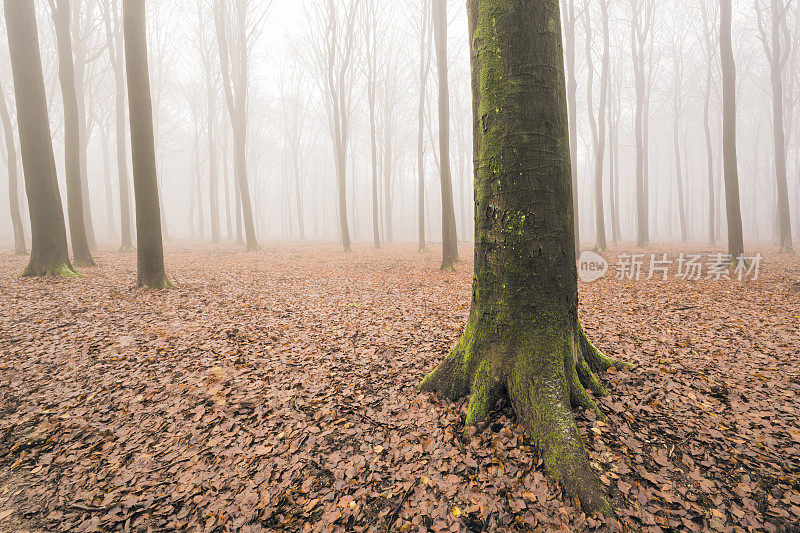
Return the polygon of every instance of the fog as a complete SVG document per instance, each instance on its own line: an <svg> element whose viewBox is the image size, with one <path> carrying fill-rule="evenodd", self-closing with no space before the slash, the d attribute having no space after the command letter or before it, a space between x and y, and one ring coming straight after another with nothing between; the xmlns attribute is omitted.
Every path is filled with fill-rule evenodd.
<svg viewBox="0 0 800 533"><path fill-rule="evenodd" d="M596 164L599 136L607 140L602 165L602 218L608 243L637 240L636 134L637 93L631 43L632 5L641 4L641 45L645 83L646 180L650 242L710 241L712 223L715 242L725 243L726 213L722 160L722 106L717 3L704 0L608 3L608 83L604 133L591 133L602 102L603 43L602 1L565 0L565 39L569 39L570 3L574 9L576 105L574 141L581 247L597 245ZM348 232L355 243L374 242L368 27L373 28L375 153L378 233L381 242L418 242L420 197L418 159L421 71L427 71L422 128L425 241L442 242L442 190L439 178L438 84L435 52L430 31L423 33L423 1L337 0L333 3L342 48L351 40L351 57L334 89L344 94L340 116L346 123L346 155L343 160ZM240 4L247 9L246 169L255 235L259 241L303 240L336 242L342 240L337 182L336 134L325 52L329 4L320 0L244 1L227 5L232 30ZM147 2L148 44L157 164L165 241L215 241L218 217L219 240L246 240L246 229L237 224L234 135L221 73L218 39L211 0ZM773 135L773 88L766 45L772 45L769 1L734 1L733 46L737 67L738 157L744 239L770 243L779 239L779 201ZM99 244L119 247L122 229L116 136L115 79L109 53L104 12L119 20L122 2L107 0L73 1L71 21L77 81L85 106L87 219ZM456 226L460 242L473 239L472 162L472 116L466 9L461 1L448 3L448 49L450 112L450 159ZM797 139L800 91L799 5L791 3L781 24L783 108L789 209L795 236L800 235L800 145ZM63 206L67 206L63 116L56 39L49 3L35 2L49 116ZM14 243L7 182L7 151L2 143L0 242L5 248ZM16 124L13 85L4 24L0 52L0 83L12 123ZM27 241L31 236L20 164L20 200ZM713 197L711 202L705 107L707 87ZM238 69L238 34L229 35L233 70ZM212 133L209 137L208 78L213 96ZM129 137L125 129L125 157L130 168ZM346 34L349 15L352 35Z"/></svg>

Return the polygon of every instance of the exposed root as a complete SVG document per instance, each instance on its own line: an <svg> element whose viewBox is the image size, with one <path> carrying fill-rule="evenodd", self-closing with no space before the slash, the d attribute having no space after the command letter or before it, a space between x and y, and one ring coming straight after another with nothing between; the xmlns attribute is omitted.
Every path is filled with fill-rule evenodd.
<svg viewBox="0 0 800 533"><path fill-rule="evenodd" d="M472 316L462 337L451 353L421 384L421 390L434 392L454 400L470 394L465 430L486 420L503 395L508 395L519 421L525 428L542 454L547 471L564 489L567 495L578 498L587 513L600 512L611 517L611 508L597 476L591 468L572 411L576 406L592 410L600 420L609 421L588 391L598 396L608 394L591 367L602 369L630 366L608 358L593 346L580 324L573 328L557 326L523 330L508 338L489 337L481 334L488 329Z"/></svg>
<svg viewBox="0 0 800 533"><path fill-rule="evenodd" d="M611 368L633 368L631 364L623 361L610 358L597 348L593 344L589 339L582 325L578 324L578 330L580 342L580 349L589 368L592 372L599 373L605 372Z"/></svg>
<svg viewBox="0 0 800 533"><path fill-rule="evenodd" d="M91 256L87 259L75 260L74 262L76 267L85 268L95 267L99 265L96 260Z"/></svg>

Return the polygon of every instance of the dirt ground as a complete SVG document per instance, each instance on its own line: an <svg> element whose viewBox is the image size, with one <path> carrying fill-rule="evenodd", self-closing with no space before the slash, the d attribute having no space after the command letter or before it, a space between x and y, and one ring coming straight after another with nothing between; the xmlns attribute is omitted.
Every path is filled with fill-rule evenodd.
<svg viewBox="0 0 800 533"><path fill-rule="evenodd" d="M19 279L25 260L4 252L0 261L0 531L499 531L616 529L615 520L594 520L560 495L507 405L501 406L483 432L461 435L467 402L452 403L419 392L415 387L455 344L468 314L472 269L471 249L463 246L457 273L439 273L437 251L419 255L411 245L341 254L334 245L271 245L254 254L220 248L167 248L168 270L177 288L161 292L135 291L135 253L98 252L99 265L77 280ZM629 531L800 531L800 400L800 257L778 255L765 246L759 280L680 280L673 268L667 281L614 279L619 250L605 254L612 267L605 279L580 285L582 323L601 349L635 364L634 369L601 375L611 394L598 400L612 422L604 425L590 413L575 413L592 461L616 506L618 522ZM654 247L646 252L677 256L692 249Z"/></svg>

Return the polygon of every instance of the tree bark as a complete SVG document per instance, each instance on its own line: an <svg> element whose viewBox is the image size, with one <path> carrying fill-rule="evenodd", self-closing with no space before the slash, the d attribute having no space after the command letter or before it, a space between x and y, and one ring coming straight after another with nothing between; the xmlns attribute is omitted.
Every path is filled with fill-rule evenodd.
<svg viewBox="0 0 800 533"><path fill-rule="evenodd" d="M7 159L8 189L9 193L10 211L14 236L15 255L27 255L27 249L24 228L21 214L18 189L19 185L19 176L17 160L17 152L14 137L14 130L5 99L5 89L0 85L0 123L2 121Z"/></svg>
<svg viewBox="0 0 800 533"><path fill-rule="evenodd" d="M65 162L69 227L73 251L73 259L76 266L82 267L95 266L96 262L91 254L84 218L84 208L81 163L81 149L79 111L76 90L70 27L70 17L71 13L69 0L49 0L53 18L57 43L60 87L61 87L64 119Z"/></svg>
<svg viewBox="0 0 800 533"><path fill-rule="evenodd" d="M127 75L132 155L137 237L137 286L155 289L162 289L172 286L165 273L153 126L153 122L147 49L145 0L123 0L124 43Z"/></svg>
<svg viewBox="0 0 800 533"><path fill-rule="evenodd" d="M432 12L433 16L433 29L437 60L438 86L439 145L440 175L442 207L442 225L443 255L440 270L454 270L455 263L459 261L458 252L458 241L454 203L450 154L450 118L449 81L447 45L448 26L447 9L447 0L433 0Z"/></svg>
<svg viewBox="0 0 800 533"><path fill-rule="evenodd" d="M636 158L636 182L637 246L644 247L649 245L649 199L646 172L647 161L646 154L645 126L647 111L646 101L647 95L645 75L645 44L649 30L649 21L651 7L646 0L630 0L632 16L631 33L631 43L634 71L634 81L636 96L635 123L634 127Z"/></svg>
<svg viewBox="0 0 800 533"><path fill-rule="evenodd" d="M71 264L68 252L65 222L57 180L56 167L52 144L38 36L37 22L33 0L4 0L4 7L11 64L14 83L18 125L23 167L32 231L32 245L30 261L22 275L27 277L44 276L74 277L79 275Z"/></svg>
<svg viewBox="0 0 800 533"><path fill-rule="evenodd" d="M705 41L705 50L707 57L706 82L704 98L704 129L707 160L707 173L709 217L709 246L715 247L717 239L716 226L716 213L714 177L715 173L714 166L714 155L710 123L710 106L714 60L713 50L715 46L715 33L710 15L705 0L701 0L701 7L704 23Z"/></svg>
<svg viewBox="0 0 800 533"><path fill-rule="evenodd" d="M728 234L728 245L729 253L733 260L744 254L744 249L738 173L736 130L736 69L731 40L732 10L731 0L720 0L720 36L722 75L723 79L723 142L724 176L726 195L726 203Z"/></svg>
<svg viewBox="0 0 800 533"><path fill-rule="evenodd" d="M543 455L545 467L571 497L577 497L588 514L597 511L610 515L611 507L589 462L570 408L580 406L598 410L585 388L605 392L592 371L604 370L616 364L591 345L579 323L567 109L558 0L468 0L473 87L476 212L475 272L470 316L464 334L450 355L423 381L421 388L454 399L471 394L466 426L482 423L504 393L508 395L519 420Z"/></svg>

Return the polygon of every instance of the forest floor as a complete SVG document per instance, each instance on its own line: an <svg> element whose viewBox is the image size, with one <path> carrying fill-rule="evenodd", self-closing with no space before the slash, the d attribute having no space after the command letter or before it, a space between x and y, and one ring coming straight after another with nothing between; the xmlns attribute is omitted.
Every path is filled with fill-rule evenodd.
<svg viewBox="0 0 800 533"><path fill-rule="evenodd" d="M438 272L438 251L420 255L409 245L343 254L331 245L272 245L257 253L172 247L167 250L169 274L178 286L162 293L135 290L135 253L99 252L100 268L83 269L84 279L18 279L26 259L0 254L0 531L175 531L459 531L592 530L605 527L563 499L507 406L501 407L483 433L461 436L467 402L452 403L417 391L417 383L442 360L458 338L468 314L472 266L471 249L463 247L456 274ZM800 256L781 256L765 248L759 281L740 281L627 280L607 279L580 285L582 321L599 347L636 365L600 376L612 395L598 400L612 423L597 422L592 413L575 413L587 447L626 531L800 531L800 334ZM618 251L606 255L614 263Z"/></svg>

